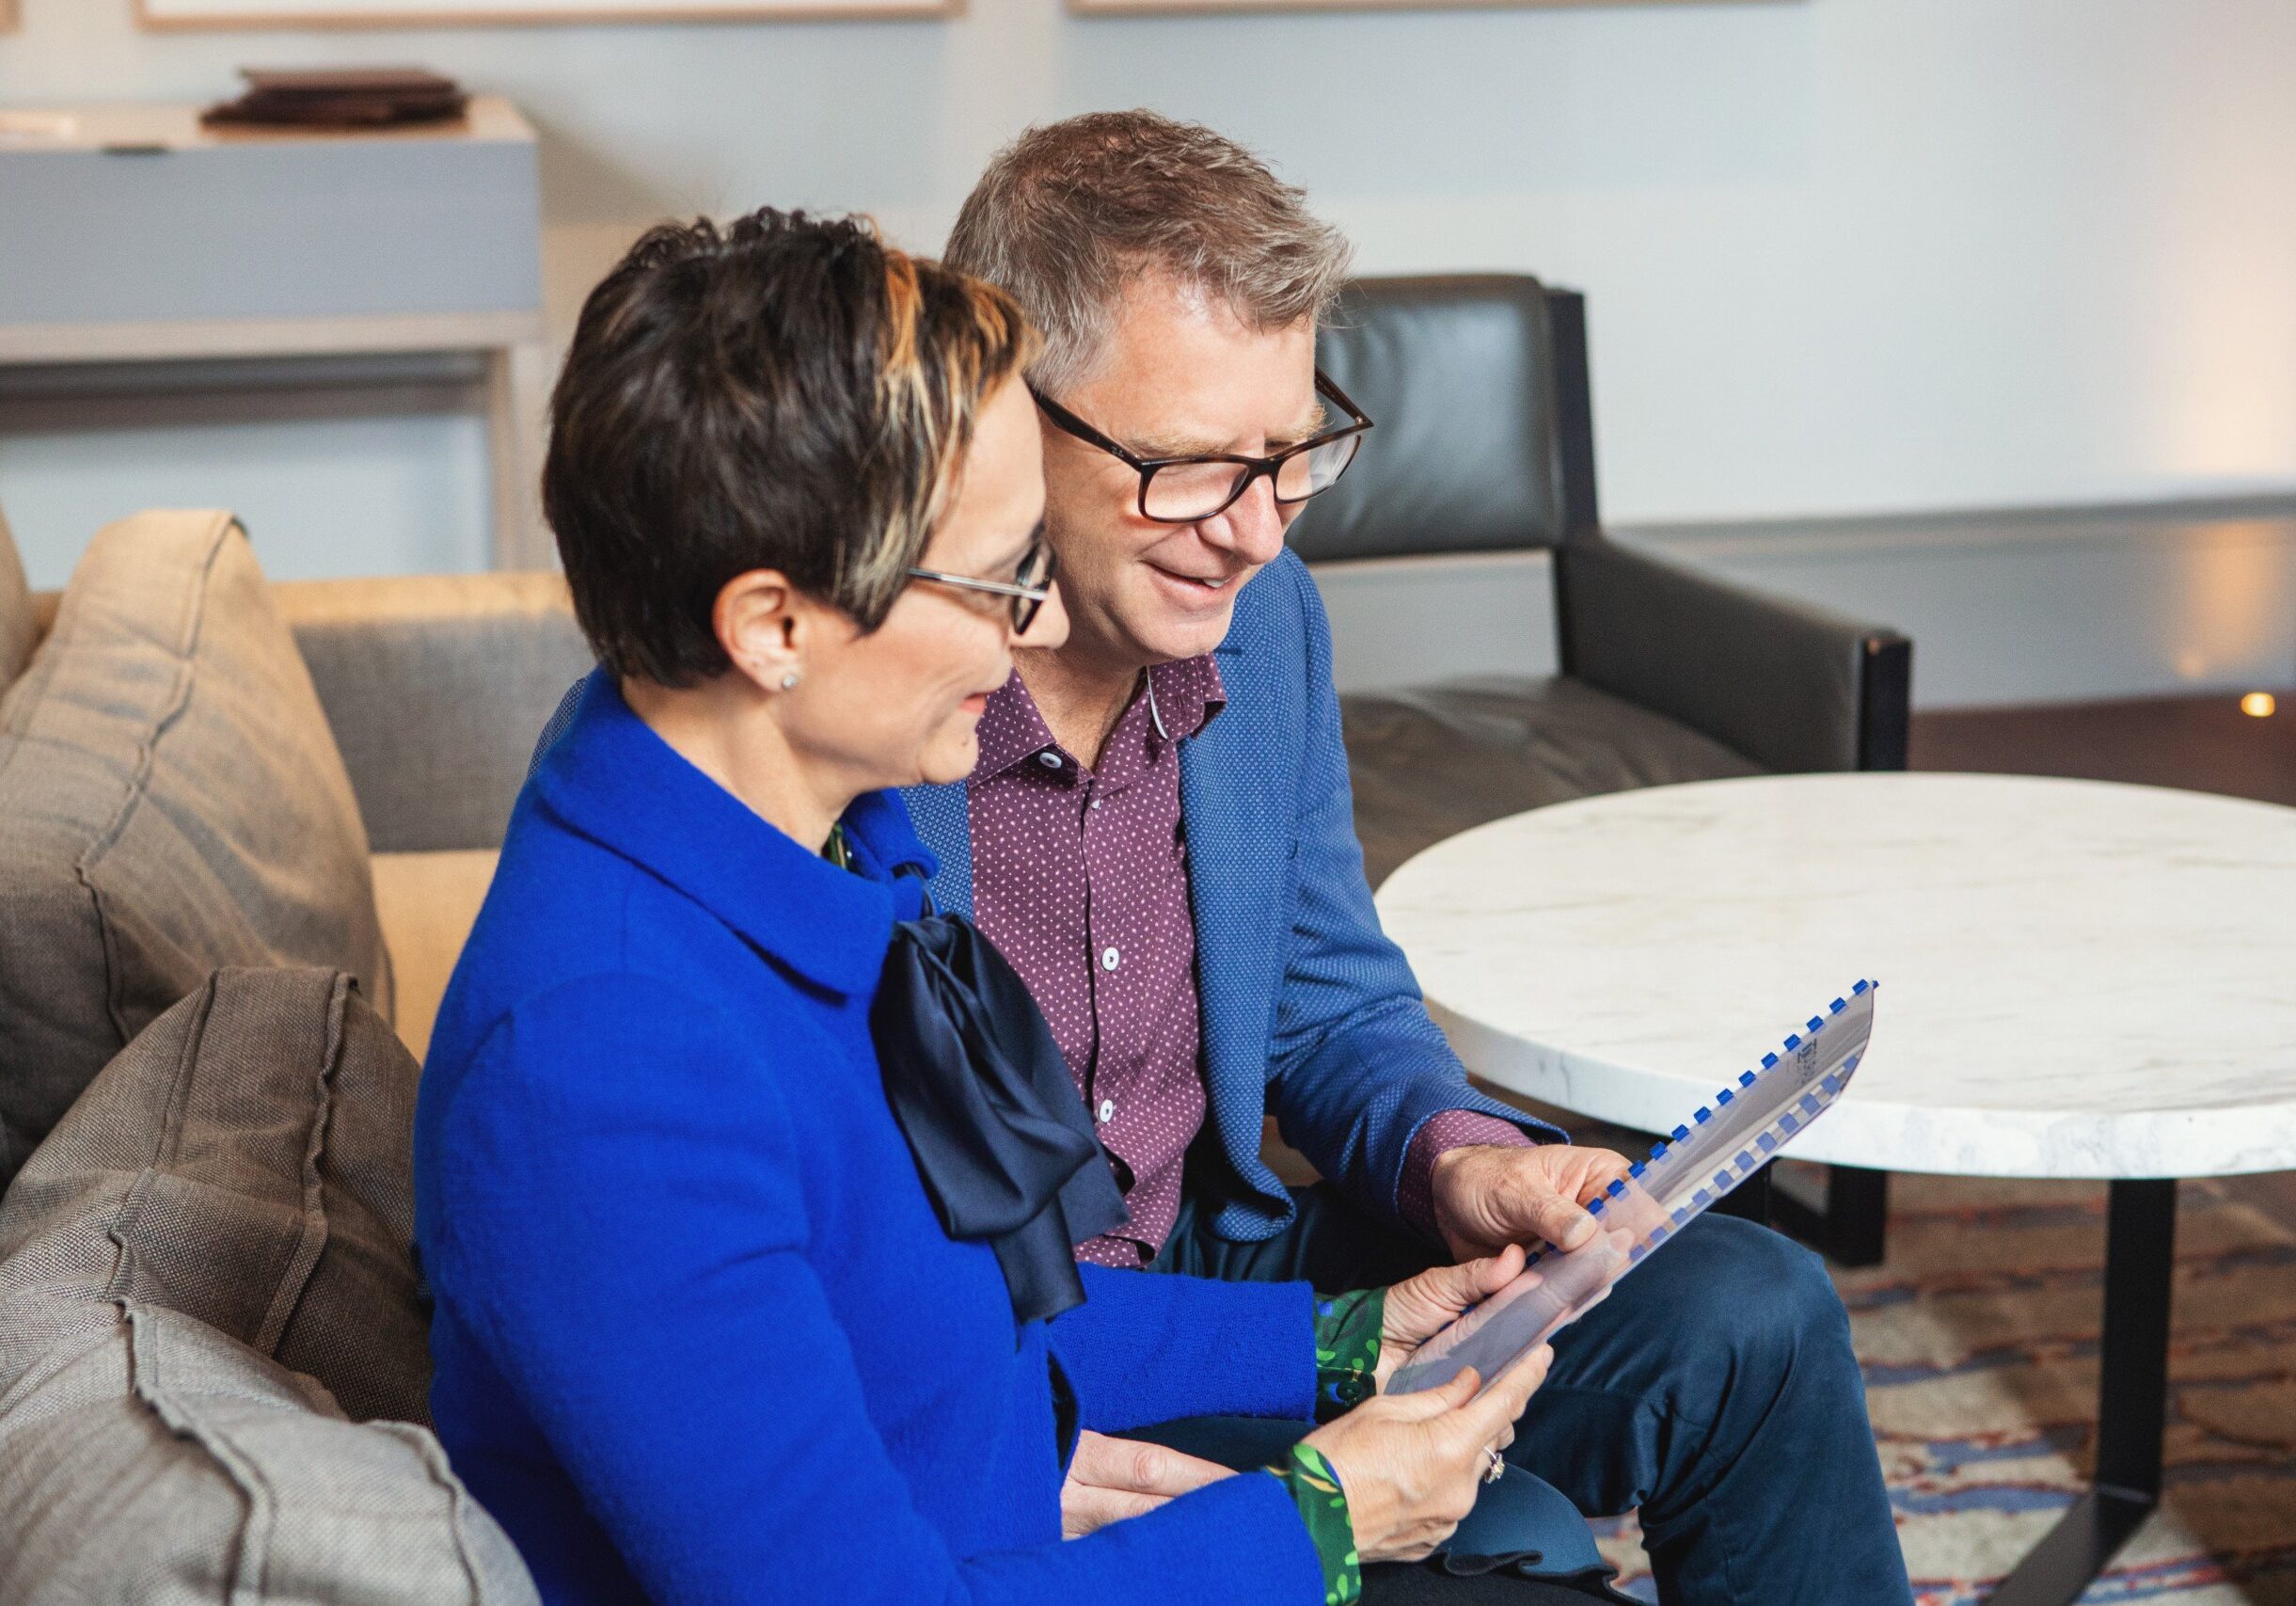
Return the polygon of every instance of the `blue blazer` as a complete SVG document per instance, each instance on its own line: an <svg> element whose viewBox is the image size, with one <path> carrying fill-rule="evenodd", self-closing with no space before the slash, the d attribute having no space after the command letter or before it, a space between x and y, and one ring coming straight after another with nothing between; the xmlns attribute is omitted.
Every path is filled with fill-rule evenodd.
<svg viewBox="0 0 2296 1606"><path fill-rule="evenodd" d="M1182 806L1187 838L1209 1115L1227 1169L1212 1228L1232 1242L1271 1238L1292 1218L1291 1196L1260 1157L1264 1114L1274 1113L1286 1138L1361 1204L1392 1222L1409 1141L1424 1121L1447 1109L1472 1109L1513 1122L1541 1140L1564 1140L1562 1133L1477 1092L1427 1012L1406 960L1380 930L1356 837L1326 615L1305 564L1288 549L1239 594L1230 631L1215 654L1228 701L1224 712L1180 748ZM966 785L911 787L904 793L920 835L940 860L932 895L942 908L972 912L972 859Z"/></svg>
<svg viewBox="0 0 2296 1606"><path fill-rule="evenodd" d="M516 1542L548 1602L1066 1603L1311 1602L1322 1598L1322 1568L1291 1497L1273 1476L1238 1475L1074 1543L1060 1538L1063 1461L1051 1367L1069 1380L1082 1425L1111 1432L1194 1413L1308 1418L1315 1388L1312 1296L1305 1284L1236 1285L1085 1268L1086 1304L1018 1331L993 1250L944 1235L886 1101L866 1022L895 919L915 914L929 857L891 795L861 799L846 820L863 873L841 871L773 829L655 737L601 671L585 682L569 727L543 755L515 810L497 875L444 1000L420 1091L415 1141L416 1235L435 1295L433 1415L457 1471Z"/></svg>

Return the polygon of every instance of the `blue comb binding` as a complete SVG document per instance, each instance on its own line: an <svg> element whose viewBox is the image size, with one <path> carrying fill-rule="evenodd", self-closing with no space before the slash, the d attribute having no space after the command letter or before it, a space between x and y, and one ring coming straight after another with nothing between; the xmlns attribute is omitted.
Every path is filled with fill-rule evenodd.
<svg viewBox="0 0 2296 1606"><path fill-rule="evenodd" d="M1523 1275L1424 1343L1386 1386L1390 1394L1433 1389L1472 1365L1487 1385L1518 1359L1589 1309L1623 1276L1779 1152L1843 1093L1862 1060L1870 1036L1877 983L1862 980L1784 1040L1781 1051L1763 1056L1759 1070L1745 1072L1587 1207L1599 1230L1587 1244L1567 1253L1544 1245L1530 1254Z"/></svg>

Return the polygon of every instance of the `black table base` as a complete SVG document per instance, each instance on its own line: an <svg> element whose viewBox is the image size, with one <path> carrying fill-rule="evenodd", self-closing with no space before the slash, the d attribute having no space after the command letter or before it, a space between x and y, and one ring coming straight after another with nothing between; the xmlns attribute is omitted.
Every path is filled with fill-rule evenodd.
<svg viewBox="0 0 2296 1606"><path fill-rule="evenodd" d="M2158 1504L2161 1490L2177 1192L2175 1180L2114 1181L2110 1187L2096 1465L2092 1489L2072 1506L2044 1539L1987 1598L1987 1606L2071 1606Z"/></svg>
<svg viewBox="0 0 2296 1606"><path fill-rule="evenodd" d="M1987 1606L2072 1606L2159 1503L2161 1490L2177 1184L2173 1179L2115 1181L2110 1185L2096 1462L2092 1488L2073 1504L2035 1549L1987 1597ZM1844 1264L1869 1264L1879 1258L1878 1233L1829 1231L1826 1216L1772 1184L1766 1168L1724 1205L1805 1240ZM1887 1174L1854 1171L1851 1185L1879 1194Z"/></svg>
<svg viewBox="0 0 2296 1606"><path fill-rule="evenodd" d="M1849 1269L1878 1265L1885 1256L1889 1173L1830 1164L1824 1184L1822 1201L1798 1197L1782 1184L1771 1183L1768 1192L1768 1224L1816 1249L1836 1264Z"/></svg>

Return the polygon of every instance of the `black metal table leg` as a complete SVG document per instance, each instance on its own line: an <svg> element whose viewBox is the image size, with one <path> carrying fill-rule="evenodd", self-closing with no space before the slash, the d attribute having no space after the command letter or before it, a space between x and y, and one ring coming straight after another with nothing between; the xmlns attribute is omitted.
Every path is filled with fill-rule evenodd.
<svg viewBox="0 0 2296 1606"><path fill-rule="evenodd" d="M2114 1181L2110 1188L2096 1465L2093 1487L1987 1598L1987 1606L2071 1606L2158 1503L2161 1487L2177 1191L2175 1180Z"/></svg>
<svg viewBox="0 0 2296 1606"><path fill-rule="evenodd" d="M1880 1264L1885 1250L1889 1173L1836 1165L1828 1168L1822 1209L1815 1201L1797 1197L1784 1186L1773 1185L1770 1194L1771 1225L1817 1249L1841 1267L1863 1267Z"/></svg>
<svg viewBox="0 0 2296 1606"><path fill-rule="evenodd" d="M1838 1165L1828 1168L1827 1215L1829 1231L1826 1250L1836 1263L1846 1267L1865 1267L1880 1264L1885 1253L1889 1173Z"/></svg>

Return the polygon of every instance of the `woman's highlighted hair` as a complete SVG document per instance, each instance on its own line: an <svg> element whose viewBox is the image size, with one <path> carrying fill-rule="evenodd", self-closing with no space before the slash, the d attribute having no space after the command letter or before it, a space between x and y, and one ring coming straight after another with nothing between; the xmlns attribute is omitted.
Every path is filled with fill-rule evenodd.
<svg viewBox="0 0 2296 1606"><path fill-rule="evenodd" d="M589 296L556 390L543 495L583 628L598 657L617 676L688 686L730 667L712 628L714 600L726 582L750 569L773 568L872 629L883 620L948 501L983 400L1033 358L1036 341L1014 301L992 286L886 246L867 218L816 218L766 209L721 226L705 220L652 230Z"/></svg>

